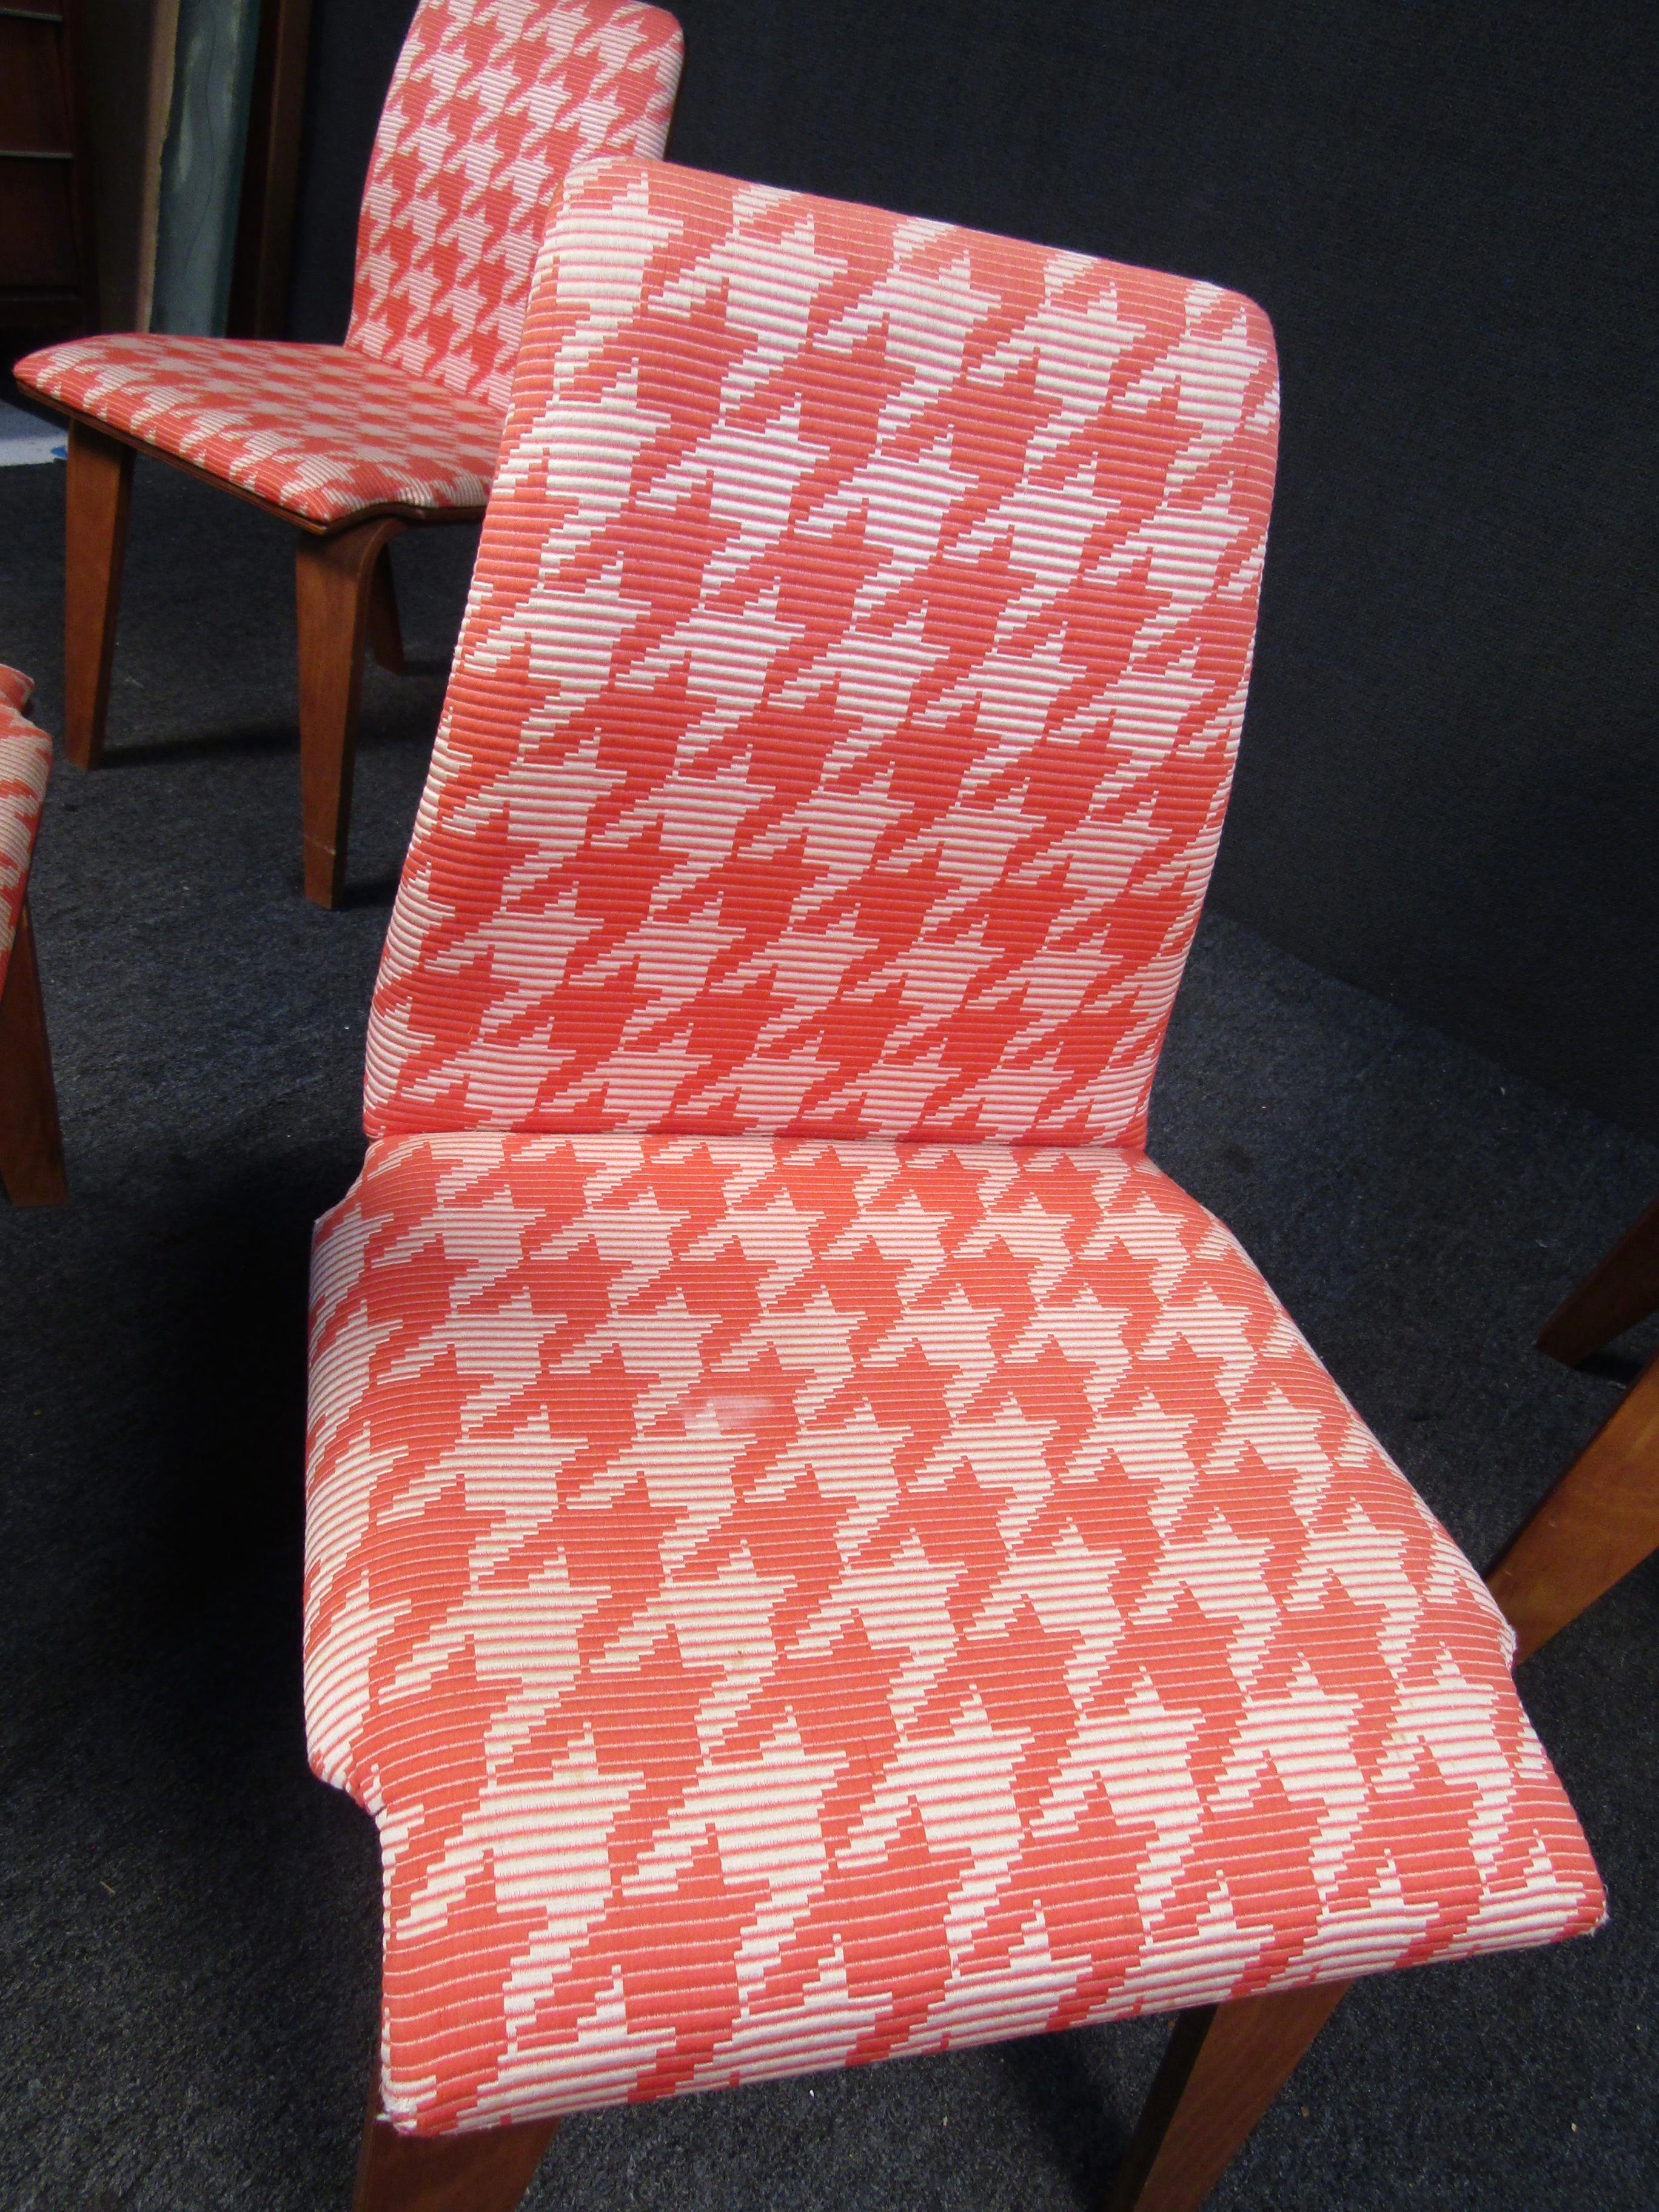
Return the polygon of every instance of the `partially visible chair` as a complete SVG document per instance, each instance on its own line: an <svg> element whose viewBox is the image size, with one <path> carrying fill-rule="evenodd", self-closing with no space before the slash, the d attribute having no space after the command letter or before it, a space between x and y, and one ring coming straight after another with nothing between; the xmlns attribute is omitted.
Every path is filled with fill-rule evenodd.
<svg viewBox="0 0 1659 2212"><path fill-rule="evenodd" d="M1642 1370L1604 1424L1505 1547L1488 1575L1489 1586L1517 1633L1516 1662L1530 1656L1659 1548L1659 1360L1658 1355ZM1571 1366L1584 1362L1659 1309L1659 1201L1654 1202L1576 1288L1539 1334L1538 1347Z"/></svg>
<svg viewBox="0 0 1659 2212"><path fill-rule="evenodd" d="M0 665L0 1178L14 1206L57 1205L67 1195L61 1137L27 891L27 877L51 763L51 740L22 714L32 691L28 678Z"/></svg>
<svg viewBox="0 0 1659 2212"><path fill-rule="evenodd" d="M91 337L51 346L17 364L19 383L70 417L67 486L65 743L73 763L94 766L104 742L134 448L144 449L295 526L304 874L307 897L333 907L343 890L364 643L394 670L403 665L387 542L409 525L476 522L488 495L523 316L526 290L553 190L572 163L605 152L660 155L678 84L683 46L672 16L633 0L420 0L380 119L360 221L353 314L343 346L132 334Z"/></svg>
<svg viewBox="0 0 1659 2212"><path fill-rule="evenodd" d="M1261 311L1215 286L669 167L616 160L568 178L540 260L465 625L374 996L366 1067L367 1163L314 1243L307 1515L306 1711L313 1765L376 1820L384 1888L381 2071L358 2171L359 2212L509 2212L565 2113L1160 2011L1184 2015L1118 2195L1142 2212L1196 2205L1353 1976L1554 1939L1596 1924L1602 1895L1584 1839L1512 1688L1508 1630L1476 1575L1363 1425L1237 1241L1145 1157L1148 1091L1216 847L1243 711L1274 464L1279 386Z"/></svg>

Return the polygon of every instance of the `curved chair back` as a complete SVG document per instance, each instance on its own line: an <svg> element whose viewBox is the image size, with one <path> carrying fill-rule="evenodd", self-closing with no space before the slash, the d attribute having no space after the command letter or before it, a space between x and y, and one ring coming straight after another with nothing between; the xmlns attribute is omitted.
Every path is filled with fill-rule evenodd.
<svg viewBox="0 0 1659 2212"><path fill-rule="evenodd" d="M554 191L574 162L603 154L661 155L679 77L683 46L678 22L662 9L625 0L422 0L404 46L379 126L361 216L349 346L506 412L530 278Z"/></svg>
<svg viewBox="0 0 1659 2212"><path fill-rule="evenodd" d="M389 933L370 1032L367 1119L374 1133L472 1127L1138 1145L1163 1030L1209 877L1243 711L1274 463L1278 386L1270 328L1252 303L1206 283L653 163L613 160L571 177L550 227L434 760Z"/></svg>

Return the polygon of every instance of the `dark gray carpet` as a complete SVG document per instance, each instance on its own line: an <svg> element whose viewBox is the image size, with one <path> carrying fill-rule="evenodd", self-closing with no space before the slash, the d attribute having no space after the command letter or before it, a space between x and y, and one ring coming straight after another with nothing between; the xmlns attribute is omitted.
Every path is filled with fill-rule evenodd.
<svg viewBox="0 0 1659 2212"><path fill-rule="evenodd" d="M300 898L289 538L256 512L141 465L106 766L91 777L59 766L33 887L73 1189L59 1214L0 1214L3 1678L0 2203L18 2212L303 2212L344 2205L371 2065L378 1956L377 1855L368 1820L307 1773L297 1655L306 1275L309 1224L356 1172L362 1031L377 951L437 712L471 546L461 532L400 541L397 556L416 675L368 679L349 907L325 916ZM1185 984L1156 1100L1156 1157L1237 1230L1364 1414L1470 1553L1483 1563L1613 1403L1613 1383L1558 1370L1528 1348L1542 1316L1659 1186L1659 1153L1211 917ZM1659 1572L1643 1571L1522 1672L1522 1688L1601 1857L1614 1916L1603 1936L1564 1949L1383 1978L1350 1998L1216 2196L1217 2208L1442 2207L1646 2212L1659 2201L1659 2118L1648 2047L1659 2038L1659 1833L1654 1782ZM529 2203L562 2210L1079 2212L1098 2202L1155 2061L1163 2030L1152 2024L578 2120L558 2140ZM0 471L0 655L37 676L41 720L60 717L61 477L40 469Z"/></svg>

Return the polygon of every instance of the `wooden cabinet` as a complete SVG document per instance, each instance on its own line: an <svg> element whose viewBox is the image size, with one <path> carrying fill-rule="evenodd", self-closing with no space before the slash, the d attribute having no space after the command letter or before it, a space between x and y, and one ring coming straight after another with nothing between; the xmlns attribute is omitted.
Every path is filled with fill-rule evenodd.
<svg viewBox="0 0 1659 2212"><path fill-rule="evenodd" d="M95 324L95 276L90 230L90 190L87 145L76 66L77 12L74 0L59 8L0 5L0 325L52 331L91 329Z"/></svg>

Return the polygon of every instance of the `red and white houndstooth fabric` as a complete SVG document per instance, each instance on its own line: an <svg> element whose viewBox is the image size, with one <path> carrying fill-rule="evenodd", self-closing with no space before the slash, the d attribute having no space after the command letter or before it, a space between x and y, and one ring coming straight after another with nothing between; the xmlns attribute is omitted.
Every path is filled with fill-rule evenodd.
<svg viewBox="0 0 1659 2212"><path fill-rule="evenodd" d="M124 334L66 342L20 366L19 377L38 393L128 437L148 444L317 526L338 526L375 512L481 508L487 498L501 436L501 419L486 407L343 348L290 343Z"/></svg>
<svg viewBox="0 0 1659 2212"><path fill-rule="evenodd" d="M571 179L544 250L445 722L393 921L371 1030L369 1159L315 1245L307 1524L307 1707L313 1764L374 1814L386 1881L383 2100L398 2126L428 2134L995 2039L1561 1936L1595 1924L1602 1898L1583 1838L1509 1682L1510 1634L1474 1573L1364 1428L1237 1243L1139 1152L1152 1065L1207 873L1241 715L1270 488L1277 396L1270 334L1256 309L1208 286L690 173L616 161Z"/></svg>
<svg viewBox="0 0 1659 2212"><path fill-rule="evenodd" d="M26 358L15 374L36 395L192 465L322 529L375 513L477 509L487 497L532 266L553 191L571 163L600 153L661 154L683 56L678 23L661 9L621 0L421 0L381 118L361 220L353 318L344 348L137 334L93 337L58 344Z"/></svg>
<svg viewBox="0 0 1659 2212"><path fill-rule="evenodd" d="M370 1129L666 1127L1065 1143L1139 1141L1158 1046L1215 850L1244 704L1278 421L1272 343L1259 310L1210 286L761 191L723 191L610 168L566 198L516 396L512 462L480 569L377 994L369 1053Z"/></svg>
<svg viewBox="0 0 1659 2212"><path fill-rule="evenodd" d="M0 984L3 988L22 903L51 763L51 738L23 714L33 689L30 679L15 670L0 665Z"/></svg>
<svg viewBox="0 0 1659 2212"><path fill-rule="evenodd" d="M1470 1567L1379 1449L1228 1232L1135 1152L471 1132L385 1141L319 1234L314 1264L307 1707L313 1764L380 1823L386 1888L385 2101L399 2123L436 2131L1001 2038L1542 1940L1594 1924L1600 1893L1583 1838L1508 1680L1508 1635Z"/></svg>
<svg viewBox="0 0 1659 2212"><path fill-rule="evenodd" d="M499 422L507 405L529 283L556 185L573 166L606 153L660 156L670 124L684 51L677 21L658 8L599 0L550 6L545 0L424 0L405 41L380 125L360 222L354 309L346 345L488 407Z"/></svg>

